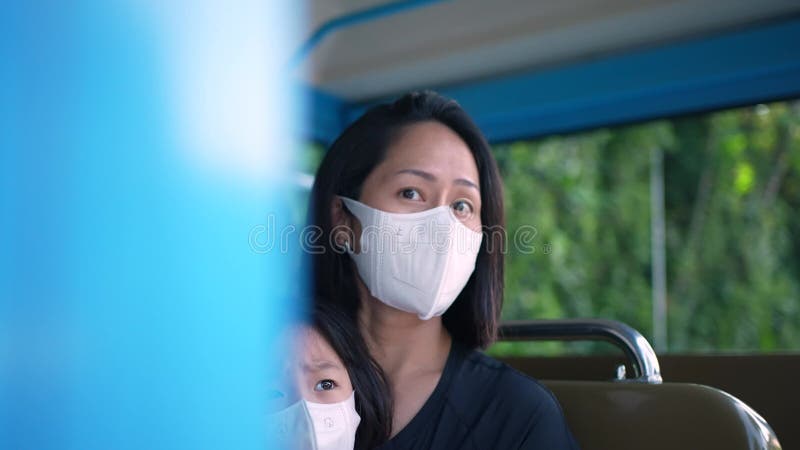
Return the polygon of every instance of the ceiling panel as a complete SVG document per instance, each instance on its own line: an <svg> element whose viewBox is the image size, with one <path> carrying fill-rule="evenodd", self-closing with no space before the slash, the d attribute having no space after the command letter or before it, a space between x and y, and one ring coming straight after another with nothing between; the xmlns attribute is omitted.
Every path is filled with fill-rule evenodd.
<svg viewBox="0 0 800 450"><path fill-rule="evenodd" d="M311 85L350 101L364 100L416 88L447 85L584 60L637 48L653 46L799 13L800 2L793 0L598 0L529 1L503 0L490 2L481 0L460 0L437 2L418 2L418 6L333 28L303 56L296 75ZM352 0L335 2L316 1L311 4L315 30L330 20L376 7L386 6L386 2Z"/></svg>

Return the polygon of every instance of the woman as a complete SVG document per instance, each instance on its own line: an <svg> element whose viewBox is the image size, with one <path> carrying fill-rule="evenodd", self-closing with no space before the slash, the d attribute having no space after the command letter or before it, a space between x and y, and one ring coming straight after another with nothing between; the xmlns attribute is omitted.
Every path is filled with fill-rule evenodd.
<svg viewBox="0 0 800 450"><path fill-rule="evenodd" d="M311 219L322 231L318 241L323 251L313 253L315 293L346 312L356 323L371 353L388 378L394 401L391 437L384 449L523 448L559 449L576 447L557 402L549 391L534 380L477 351L494 342L503 294L503 208L501 179L485 138L458 104L432 92L411 93L390 104L379 105L368 111L345 131L330 148L319 169L312 192Z"/></svg>

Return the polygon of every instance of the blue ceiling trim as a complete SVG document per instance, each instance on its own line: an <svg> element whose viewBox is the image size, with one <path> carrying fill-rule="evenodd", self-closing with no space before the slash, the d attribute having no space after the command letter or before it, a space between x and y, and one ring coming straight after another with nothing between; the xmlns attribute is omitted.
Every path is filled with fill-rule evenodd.
<svg viewBox="0 0 800 450"><path fill-rule="evenodd" d="M295 54L291 61L291 67L297 67L326 36L338 30L362 23L414 9L443 1L444 0L406 0L391 2L368 8L348 14L329 20L319 27L305 42Z"/></svg>
<svg viewBox="0 0 800 450"><path fill-rule="evenodd" d="M458 100L473 117L491 141L503 141L696 112L800 95L800 28L800 20L796 20L604 59L592 62L449 88L439 89L442 93Z"/></svg>
<svg viewBox="0 0 800 450"><path fill-rule="evenodd" d="M692 113L784 98L800 96L800 17L786 21L665 46L572 65L454 86L438 87L438 91L457 100L470 114L493 143ZM359 116L370 104L342 104L338 106L340 128L335 133L333 126L322 127L326 133L333 133L320 142L331 142L344 126Z"/></svg>
<svg viewBox="0 0 800 450"><path fill-rule="evenodd" d="M489 114L480 112L480 101L461 101L464 106L473 116L490 141L499 142L540 136L688 114L791 97L800 97L800 63L732 74L724 77L715 77L643 88L637 88L609 94L599 93L594 96L576 99L568 99L558 103ZM446 95L459 96L445 92ZM484 91L483 95L492 95Z"/></svg>

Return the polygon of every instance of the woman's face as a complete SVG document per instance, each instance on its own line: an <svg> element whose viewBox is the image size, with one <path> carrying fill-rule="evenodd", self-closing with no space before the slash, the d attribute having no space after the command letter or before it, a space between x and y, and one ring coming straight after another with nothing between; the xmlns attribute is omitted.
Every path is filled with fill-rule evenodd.
<svg viewBox="0 0 800 450"><path fill-rule="evenodd" d="M327 341L314 328L307 326L301 326L298 332L297 360L294 369L294 379L300 396L306 400L318 403L332 403L344 401L352 394L353 388L346 368L337 354Z"/></svg>
<svg viewBox="0 0 800 450"><path fill-rule="evenodd" d="M360 201L368 206L388 212L397 213L418 212L448 204L456 215L467 227L480 232L481 224L480 214L481 204L479 174L474 158L465 142L448 127L437 122L424 122L412 125L403 131L387 150L386 157L369 175L363 183Z"/></svg>

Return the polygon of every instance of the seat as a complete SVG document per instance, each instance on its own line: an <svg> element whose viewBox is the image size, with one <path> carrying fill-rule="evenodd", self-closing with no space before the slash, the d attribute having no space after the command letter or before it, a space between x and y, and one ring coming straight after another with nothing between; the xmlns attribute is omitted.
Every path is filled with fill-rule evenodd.
<svg viewBox="0 0 800 450"><path fill-rule="evenodd" d="M765 420L744 403L732 396L714 388L695 384L673 383L652 384L644 383L576 381L544 381L560 401L571 430L583 450L672 450L677 449L776 450L781 448L777 438Z"/></svg>
<svg viewBox="0 0 800 450"><path fill-rule="evenodd" d="M634 371L633 378L626 378L624 370L620 370L616 381L543 381L559 400L570 428L583 450L670 450L677 449L780 450L781 446L774 432L765 420L749 406L733 396L712 387L686 383L663 383L656 354L645 338L633 328L616 321L593 319L571 319L567 320L542 320L504 323L500 330L500 340L566 340L597 339L609 341L622 349Z"/></svg>

